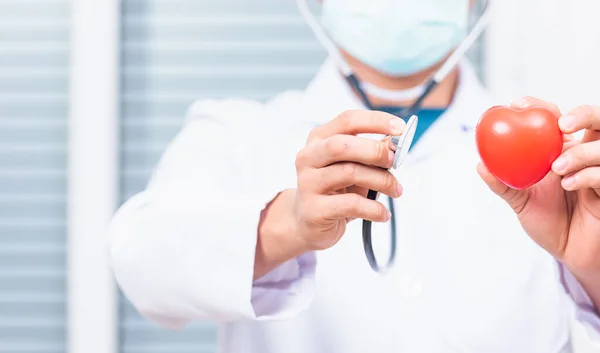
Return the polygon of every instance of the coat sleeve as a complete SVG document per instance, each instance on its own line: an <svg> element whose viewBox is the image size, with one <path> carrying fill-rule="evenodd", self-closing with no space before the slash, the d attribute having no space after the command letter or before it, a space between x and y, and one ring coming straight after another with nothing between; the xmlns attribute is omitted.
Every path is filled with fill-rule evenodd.
<svg viewBox="0 0 600 353"><path fill-rule="evenodd" d="M248 146L234 143L238 129L229 122L250 118L249 114L261 114L261 106L255 103L205 101L197 103L191 108L187 122L165 151L146 190L126 201L115 214L109 229L109 256L117 283L125 295L142 315L168 328L179 328L194 320L203 319L219 322L242 320L279 320L294 316L309 306L313 295L315 260L315 253L309 253L285 263L257 281L253 281L254 258L260 212L281 190L255 187L253 180L259 180L261 172L239 167L238 159L249 152L260 158L260 150L247 151Z"/></svg>
<svg viewBox="0 0 600 353"><path fill-rule="evenodd" d="M558 264L561 283L565 291L575 304L575 317L583 326L588 339L596 346L600 348L600 317L599 313L583 287L575 277L562 264L557 262Z"/></svg>

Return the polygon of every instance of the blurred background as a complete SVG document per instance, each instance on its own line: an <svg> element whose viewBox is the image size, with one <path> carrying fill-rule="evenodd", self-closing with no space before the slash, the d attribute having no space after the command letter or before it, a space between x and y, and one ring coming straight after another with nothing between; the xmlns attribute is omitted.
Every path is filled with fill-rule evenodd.
<svg viewBox="0 0 600 353"><path fill-rule="evenodd" d="M121 202L144 188L152 169L166 145L180 129L187 108L196 98L244 97L263 101L286 89L303 89L325 59L325 53L301 18L292 0L0 0L0 353L215 353L217 336L212 324L199 322L180 332L168 332L141 318L117 290L106 267L104 230L108 219ZM600 11L598 0L494 0L493 24L469 55L486 86L503 102L527 94L550 100L567 109L581 103L600 104L597 83L600 78L600 30L595 17ZM577 353L600 352L581 339L576 342Z"/></svg>

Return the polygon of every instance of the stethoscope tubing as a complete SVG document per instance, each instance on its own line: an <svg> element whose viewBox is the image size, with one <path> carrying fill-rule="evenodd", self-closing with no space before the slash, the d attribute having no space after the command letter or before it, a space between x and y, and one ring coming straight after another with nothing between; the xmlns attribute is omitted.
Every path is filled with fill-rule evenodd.
<svg viewBox="0 0 600 353"><path fill-rule="evenodd" d="M384 267L381 267L375 255L375 252L373 248L372 235L371 228L372 230L372 223L368 220L363 220L362 229L363 245L366 256L370 266L373 270L379 273L382 273L393 267L396 256L397 245L396 224L394 201L392 198L388 197L388 204L391 215L390 222L391 233L390 238L390 245L391 249L389 257ZM371 200L376 200L378 193L373 190L369 190L367 198Z"/></svg>

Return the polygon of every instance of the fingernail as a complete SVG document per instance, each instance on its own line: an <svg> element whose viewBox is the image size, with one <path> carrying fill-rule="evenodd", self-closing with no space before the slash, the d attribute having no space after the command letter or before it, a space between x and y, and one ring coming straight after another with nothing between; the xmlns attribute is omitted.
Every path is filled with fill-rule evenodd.
<svg viewBox="0 0 600 353"><path fill-rule="evenodd" d="M558 123L561 130L570 130L574 125L575 121L575 117L570 115L567 115L560 118L559 119Z"/></svg>
<svg viewBox="0 0 600 353"><path fill-rule="evenodd" d="M394 152L390 150L388 153L388 165L393 165L394 157L395 159L395 154Z"/></svg>
<svg viewBox="0 0 600 353"><path fill-rule="evenodd" d="M574 176L571 176L564 178L562 182L563 188L567 190L571 188L574 184L575 182L575 178Z"/></svg>
<svg viewBox="0 0 600 353"><path fill-rule="evenodd" d="M387 212L387 216L386 220L389 220L391 217L391 213L388 209Z"/></svg>
<svg viewBox="0 0 600 353"><path fill-rule="evenodd" d="M566 157L560 156L553 164L553 168L555 172L561 172L567 167L568 161Z"/></svg>
<svg viewBox="0 0 600 353"><path fill-rule="evenodd" d="M401 184L398 184L397 189L397 194L399 198L401 196L403 192L403 188Z"/></svg>
<svg viewBox="0 0 600 353"><path fill-rule="evenodd" d="M529 106L530 105L528 101L524 98L518 98L511 103L511 106L518 108L525 108Z"/></svg>
<svg viewBox="0 0 600 353"><path fill-rule="evenodd" d="M400 134L403 132L405 124L401 119L397 118L396 118L390 121L391 133L392 134Z"/></svg>

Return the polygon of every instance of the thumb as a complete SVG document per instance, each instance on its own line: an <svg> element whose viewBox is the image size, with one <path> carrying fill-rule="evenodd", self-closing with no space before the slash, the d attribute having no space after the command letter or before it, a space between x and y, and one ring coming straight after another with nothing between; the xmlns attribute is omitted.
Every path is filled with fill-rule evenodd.
<svg viewBox="0 0 600 353"><path fill-rule="evenodd" d="M477 169L478 173L490 189L494 193L504 199L517 214L520 214L526 206L529 196L529 190L518 190L507 186L495 177L485 166L482 162L478 162Z"/></svg>

